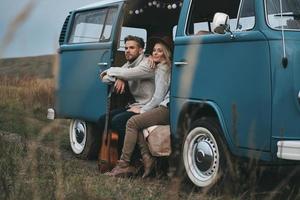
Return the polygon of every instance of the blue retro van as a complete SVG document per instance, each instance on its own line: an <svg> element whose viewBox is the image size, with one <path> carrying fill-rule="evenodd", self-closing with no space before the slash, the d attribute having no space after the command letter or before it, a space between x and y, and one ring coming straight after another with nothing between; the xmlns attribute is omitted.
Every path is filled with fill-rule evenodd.
<svg viewBox="0 0 300 200"><path fill-rule="evenodd" d="M208 187L218 181L226 173L231 156L254 159L272 164L281 164L300 160L300 0L212 0L208 1L190 0L179 1L169 0L103 0L98 3L71 11L61 31L59 54L60 58L60 66L56 94L55 117L72 119L70 126L70 143L73 151L78 157L88 158L98 152L99 144L95 123L100 115L106 112L107 85L98 80L99 71L114 66L121 66L125 61L122 50L123 38L129 34L138 35L146 40L150 37L168 35L173 37L175 46L173 56L171 85L170 116L173 148L174 152L178 151L188 178L198 187ZM122 106L130 96L113 96L114 107Z"/></svg>

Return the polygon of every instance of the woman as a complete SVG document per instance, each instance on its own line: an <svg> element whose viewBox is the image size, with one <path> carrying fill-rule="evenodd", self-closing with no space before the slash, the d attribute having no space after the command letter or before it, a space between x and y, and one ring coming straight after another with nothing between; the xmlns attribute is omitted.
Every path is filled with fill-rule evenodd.
<svg viewBox="0 0 300 200"><path fill-rule="evenodd" d="M169 124L169 113L167 105L169 98L168 92L170 83L172 40L168 37L164 37L162 38L153 38L150 42L152 41L154 45L151 58L154 63L156 68L155 75L155 91L153 97L147 104L142 107L135 106L130 108L128 111L134 112L139 114L132 117L127 121L125 138L121 156L116 166L108 175L113 176L126 176L135 173L135 169L130 163L132 154L137 143L140 147L144 165L144 171L143 178L149 175L155 164L155 159L151 155L141 132L143 129L153 125L162 125Z"/></svg>

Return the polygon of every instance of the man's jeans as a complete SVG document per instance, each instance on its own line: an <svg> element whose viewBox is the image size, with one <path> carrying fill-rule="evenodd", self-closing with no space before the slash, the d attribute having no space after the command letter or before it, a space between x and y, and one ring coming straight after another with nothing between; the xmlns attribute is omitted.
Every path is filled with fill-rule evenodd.
<svg viewBox="0 0 300 200"><path fill-rule="evenodd" d="M126 129L126 124L129 118L130 118L137 113L127 111L128 108L118 108L120 109L115 109L110 112L110 123L108 127L110 129L113 131L117 132L119 136L118 145L118 151L119 155L121 155ZM106 114L103 115L99 117L97 124L98 126L101 134L103 133L105 125Z"/></svg>

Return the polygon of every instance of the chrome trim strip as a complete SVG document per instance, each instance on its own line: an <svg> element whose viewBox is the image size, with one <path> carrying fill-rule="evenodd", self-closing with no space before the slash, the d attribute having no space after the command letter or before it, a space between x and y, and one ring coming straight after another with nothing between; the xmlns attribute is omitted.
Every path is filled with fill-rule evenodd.
<svg viewBox="0 0 300 200"><path fill-rule="evenodd" d="M179 62L174 62L174 64L178 66L179 65L188 65L188 62L182 61L177 61Z"/></svg>
<svg viewBox="0 0 300 200"><path fill-rule="evenodd" d="M238 30L238 26L240 19L240 14L242 7L242 6L244 2L244 0L241 0L240 3L238 11L237 18L236 30Z"/></svg>
<svg viewBox="0 0 300 200"><path fill-rule="evenodd" d="M101 62L96 64L99 66L108 66L108 63L104 62Z"/></svg>
<svg viewBox="0 0 300 200"><path fill-rule="evenodd" d="M277 157L281 159L292 160L300 160L300 153L299 155L300 149L300 141L298 140L282 140L277 142Z"/></svg>

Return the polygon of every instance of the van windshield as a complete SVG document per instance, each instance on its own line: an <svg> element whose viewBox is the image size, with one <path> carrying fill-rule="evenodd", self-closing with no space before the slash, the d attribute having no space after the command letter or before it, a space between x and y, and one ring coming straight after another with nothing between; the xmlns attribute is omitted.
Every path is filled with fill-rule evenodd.
<svg viewBox="0 0 300 200"><path fill-rule="evenodd" d="M266 13L268 24L271 28L276 29L280 29L282 28L288 30L295 30L299 31L300 29L300 0L265 0L266 8ZM281 12L281 8L280 1L282 1L282 15Z"/></svg>

